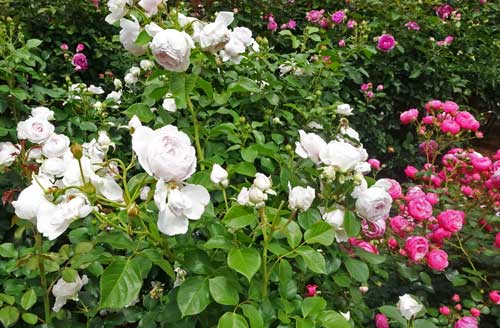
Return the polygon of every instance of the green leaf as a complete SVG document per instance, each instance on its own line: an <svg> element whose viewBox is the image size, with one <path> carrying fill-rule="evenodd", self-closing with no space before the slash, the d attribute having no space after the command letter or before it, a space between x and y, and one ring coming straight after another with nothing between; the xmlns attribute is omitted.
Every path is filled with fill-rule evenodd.
<svg viewBox="0 0 500 328"><path fill-rule="evenodd" d="M314 322L312 320L308 319L300 318L296 318L296 328L315 328Z"/></svg>
<svg viewBox="0 0 500 328"><path fill-rule="evenodd" d="M322 322L322 327L327 328L351 328L349 321L344 318L340 313L333 311L325 311L321 314L320 318L321 324Z"/></svg>
<svg viewBox="0 0 500 328"><path fill-rule="evenodd" d="M176 105L178 109L182 109L187 108L187 104L186 83L186 77L184 73L173 73L171 84L170 88L176 103Z"/></svg>
<svg viewBox="0 0 500 328"><path fill-rule="evenodd" d="M177 301L179 309L183 317L190 315L194 315L199 313L203 311L210 303L209 285L208 280L203 277L197 276L188 279L181 284L178 291L177 296Z"/></svg>
<svg viewBox="0 0 500 328"><path fill-rule="evenodd" d="M361 226L360 221L352 211L345 211L344 218L344 227L348 236L353 237L357 236L360 232Z"/></svg>
<svg viewBox="0 0 500 328"><path fill-rule="evenodd" d="M209 280L209 287L210 293L212 297L217 303L225 305L236 305L239 300L239 295L237 290L235 286L226 277L222 276L218 276Z"/></svg>
<svg viewBox="0 0 500 328"><path fill-rule="evenodd" d="M316 273L326 274L326 264L323 255L318 252L314 249L308 246L300 246L296 251L302 258L310 270Z"/></svg>
<svg viewBox="0 0 500 328"><path fill-rule="evenodd" d="M38 316L32 313L23 313L21 317L22 317L23 321L31 325L35 325L38 321Z"/></svg>
<svg viewBox="0 0 500 328"><path fill-rule="evenodd" d="M129 250L133 249L134 242L128 235L121 231L117 230L112 230L110 231L104 231L99 234L95 239L95 243L105 243L111 245L115 249L120 249Z"/></svg>
<svg viewBox="0 0 500 328"><path fill-rule="evenodd" d="M259 253L256 249L249 248L243 249L234 248L229 252L227 260L230 268L243 275L250 281L255 273L258 271L261 265L261 257Z"/></svg>
<svg viewBox="0 0 500 328"><path fill-rule="evenodd" d="M84 121L80 123L79 128L83 131L88 131L93 132L97 131L97 125L92 122L86 121Z"/></svg>
<svg viewBox="0 0 500 328"><path fill-rule="evenodd" d="M334 239L334 232L333 227L324 221L320 221L311 226L312 227L305 232L304 236L304 240L309 244L313 244L318 243L325 246L328 246L332 244Z"/></svg>
<svg viewBox="0 0 500 328"><path fill-rule="evenodd" d="M145 45L151 41L152 39L152 37L144 30L140 32L135 41L135 44L140 45Z"/></svg>
<svg viewBox="0 0 500 328"><path fill-rule="evenodd" d="M281 297L285 299L291 299L295 297L297 292L297 287L295 281L292 279L293 275L292 267L288 261L282 258L279 265L279 280L278 289Z"/></svg>
<svg viewBox="0 0 500 328"><path fill-rule="evenodd" d="M33 48L38 47L42 42L41 40L37 39L29 39L26 43L26 47L30 49Z"/></svg>
<svg viewBox="0 0 500 328"><path fill-rule="evenodd" d="M302 234L301 230L299 226L296 222L292 221L290 221L283 232L285 235L287 239L288 243L291 248L296 248L300 243L302 239ZM282 222L286 222L286 220L282 218Z"/></svg>
<svg viewBox="0 0 500 328"><path fill-rule="evenodd" d="M146 123L147 123L155 119L155 115L151 112L150 107L145 104L141 103L137 103L132 105L125 111L125 114L130 118L131 118L135 115L138 117L141 122Z"/></svg>
<svg viewBox="0 0 500 328"><path fill-rule="evenodd" d="M229 171L231 173L236 173L247 176L252 177L256 176L257 171L254 164L247 162L241 162L231 167Z"/></svg>
<svg viewBox="0 0 500 328"><path fill-rule="evenodd" d="M349 258L344 262L344 266L345 265L347 270L352 278L359 282L365 282L368 280L369 276L369 270L368 265L361 261L356 259Z"/></svg>
<svg viewBox="0 0 500 328"><path fill-rule="evenodd" d="M302 314L304 318L309 316L310 315L314 315L318 313L323 310L326 306L326 302L323 298L319 297L308 297L303 300L301 308Z"/></svg>
<svg viewBox="0 0 500 328"><path fill-rule="evenodd" d="M248 324L244 317L236 313L232 312L226 312L219 320L217 327L220 328L248 328Z"/></svg>
<svg viewBox="0 0 500 328"><path fill-rule="evenodd" d="M175 279L175 274L171 264L165 259L159 249L144 249L140 254L146 257L150 260L151 260L153 264L161 268L171 279Z"/></svg>
<svg viewBox="0 0 500 328"><path fill-rule="evenodd" d="M436 328L438 327L431 322L431 321L424 319L416 319L414 323L414 328Z"/></svg>
<svg viewBox="0 0 500 328"><path fill-rule="evenodd" d="M262 312L256 307L252 304L243 304L240 306L243 311L243 313L247 318L250 323L250 327L253 328L264 328L264 323L262 315Z"/></svg>
<svg viewBox="0 0 500 328"><path fill-rule="evenodd" d="M37 300L37 296L34 289L32 288L25 292L21 298L20 304L23 309L26 310L30 309L36 302Z"/></svg>
<svg viewBox="0 0 500 328"><path fill-rule="evenodd" d="M14 296L2 293L0 293L0 301L3 302L8 303L6 304L13 305L15 302L15 298Z"/></svg>
<svg viewBox="0 0 500 328"><path fill-rule="evenodd" d="M231 83L228 87L228 91L233 92L231 93L238 92L258 92L261 90L260 89L255 81L249 78L245 77L240 77L238 81Z"/></svg>
<svg viewBox="0 0 500 328"><path fill-rule="evenodd" d="M69 283L74 282L78 274L78 272L74 269L67 267L65 268L64 268L62 273L62 277L64 281Z"/></svg>
<svg viewBox="0 0 500 328"><path fill-rule="evenodd" d="M15 246L11 243L5 243L0 245L0 256L8 258L17 258L18 256L18 251L17 251Z"/></svg>
<svg viewBox="0 0 500 328"><path fill-rule="evenodd" d="M239 205L235 205L228 210L222 221L225 225L229 227L234 229L238 229L252 224L257 221L257 216L253 208L245 206Z"/></svg>
<svg viewBox="0 0 500 328"><path fill-rule="evenodd" d="M141 269L138 263L132 258L118 258L105 269L100 279L100 292L101 290L100 308L106 308L115 309L127 307L131 302L135 300L139 293L142 285Z"/></svg>
<svg viewBox="0 0 500 328"><path fill-rule="evenodd" d="M256 150L252 147L247 147L249 148L242 149L240 152L242 157L244 161L253 163L255 159L256 159L258 155L258 151Z"/></svg>
<svg viewBox="0 0 500 328"><path fill-rule="evenodd" d="M18 321L19 317L19 312L16 307L9 306L2 308L0 311L0 320L5 327L8 327L14 324Z"/></svg>
<svg viewBox="0 0 500 328"><path fill-rule="evenodd" d="M396 321L402 325L406 327L407 321L400 313L396 307L387 305L388 306L385 306L379 307L379 311L384 314L391 319Z"/></svg>

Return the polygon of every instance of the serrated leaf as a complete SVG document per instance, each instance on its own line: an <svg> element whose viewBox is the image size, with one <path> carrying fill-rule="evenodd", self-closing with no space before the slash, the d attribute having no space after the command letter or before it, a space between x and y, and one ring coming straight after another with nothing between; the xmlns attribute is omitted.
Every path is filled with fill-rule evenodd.
<svg viewBox="0 0 500 328"><path fill-rule="evenodd" d="M101 293L100 304L99 308L117 309L127 307L135 300L139 293L142 285L141 269L138 263L132 258L119 258L110 264L104 271L100 279L100 289Z"/></svg>
<svg viewBox="0 0 500 328"><path fill-rule="evenodd" d="M319 273L326 274L326 264L323 255L314 249L308 246L300 246L296 251L302 258L306 264L309 269L314 272Z"/></svg>
<svg viewBox="0 0 500 328"><path fill-rule="evenodd" d="M228 266L232 269L246 277L250 281L255 273L258 271L261 265L261 257L257 250L250 248L244 249L234 248L229 252L227 260L228 262Z"/></svg>
<svg viewBox="0 0 500 328"><path fill-rule="evenodd" d="M236 229L242 228L249 225L253 224L257 219L257 215L254 209L250 207L239 205L235 205L228 210L222 221L225 225L231 228Z"/></svg>
<svg viewBox="0 0 500 328"><path fill-rule="evenodd" d="M318 243L325 246L328 246L332 244L334 239L334 232L333 227L324 221L319 221L311 226L304 234L304 240L309 244L313 244Z"/></svg>
<svg viewBox="0 0 500 328"><path fill-rule="evenodd" d="M344 263L345 266L347 270L352 278L359 282L365 282L368 280L369 276L369 269L367 265L363 262L359 260L350 258L348 258Z"/></svg>

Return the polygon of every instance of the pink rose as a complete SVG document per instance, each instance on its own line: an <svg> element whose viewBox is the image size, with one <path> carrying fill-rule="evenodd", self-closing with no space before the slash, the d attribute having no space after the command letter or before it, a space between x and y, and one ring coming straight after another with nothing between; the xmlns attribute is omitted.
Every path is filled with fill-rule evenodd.
<svg viewBox="0 0 500 328"><path fill-rule="evenodd" d="M392 237L387 240L387 245L388 243L389 248L393 249L393 250L399 247L399 245L396 239Z"/></svg>
<svg viewBox="0 0 500 328"><path fill-rule="evenodd" d="M455 210L447 210L440 213L437 218L440 227L444 229L453 233L460 231L462 229L465 219L465 214L463 211Z"/></svg>
<svg viewBox="0 0 500 328"><path fill-rule="evenodd" d="M338 11L337 11L333 14L332 14L331 18L334 23L339 24L345 19L345 15L344 11L340 10Z"/></svg>
<svg viewBox="0 0 500 328"><path fill-rule="evenodd" d="M396 43L396 42L393 36L389 34L383 34L378 38L378 42L377 47L380 51L384 52L388 52L393 49Z"/></svg>
<svg viewBox="0 0 500 328"><path fill-rule="evenodd" d="M289 20L288 24L287 22L287 27L290 29L295 29L297 24L296 25L296 21L294 20Z"/></svg>
<svg viewBox="0 0 500 328"><path fill-rule="evenodd" d="M434 116L425 116L424 118L423 116L422 122L425 124L429 125L434 123Z"/></svg>
<svg viewBox="0 0 500 328"><path fill-rule="evenodd" d="M407 239L404 248L408 256L412 261L417 262L423 259L427 255L429 248L429 244L427 239L423 237L419 236L412 236Z"/></svg>
<svg viewBox="0 0 500 328"><path fill-rule="evenodd" d="M61 44L60 48L62 49L60 50L66 51L69 49L68 45L66 43L62 43L64 44Z"/></svg>
<svg viewBox="0 0 500 328"><path fill-rule="evenodd" d="M378 238L383 236L385 232L386 228L386 223L384 219L382 219L374 221L368 221L364 219L363 218L361 226L363 234L367 237L370 238Z"/></svg>
<svg viewBox="0 0 500 328"><path fill-rule="evenodd" d="M454 9L453 8L453 7L448 4L443 4L437 8L436 11L437 17L438 15L441 19L445 20L450 17Z"/></svg>
<svg viewBox="0 0 500 328"><path fill-rule="evenodd" d="M425 191L424 193L421 188L417 186L410 187L407 191L405 198L406 201L412 201L410 200L426 197Z"/></svg>
<svg viewBox="0 0 500 328"><path fill-rule="evenodd" d="M307 297L312 297L316 296L317 292L318 285L314 284L310 284L306 285L306 292L304 296Z"/></svg>
<svg viewBox="0 0 500 328"><path fill-rule="evenodd" d="M376 159L370 159L366 162L368 162L372 168L376 170L380 170L380 161Z"/></svg>
<svg viewBox="0 0 500 328"><path fill-rule="evenodd" d="M400 114L400 120L402 124L406 125L414 121L418 118L419 113L417 109L410 109Z"/></svg>
<svg viewBox="0 0 500 328"><path fill-rule="evenodd" d="M401 197L402 195L401 185L396 180L386 178L380 179L379 180L374 185L383 188L390 195L392 199L397 199Z"/></svg>
<svg viewBox="0 0 500 328"><path fill-rule="evenodd" d="M419 31L420 29L420 28L419 24L413 21L411 21L407 23L406 22L405 26L405 28L406 26L408 30L414 30Z"/></svg>
<svg viewBox="0 0 500 328"><path fill-rule="evenodd" d="M453 36L449 35L442 41L446 44L449 45L453 42L454 38Z"/></svg>
<svg viewBox="0 0 500 328"><path fill-rule="evenodd" d="M445 251L436 249L433 250L428 253L427 258L427 263L430 268L439 271L441 271L448 267L448 255Z"/></svg>
<svg viewBox="0 0 500 328"><path fill-rule="evenodd" d="M417 198L410 201L409 200L408 207L408 211L411 217L418 221L422 221L428 218L432 215L432 211L433 209L431 204L424 198Z"/></svg>
<svg viewBox="0 0 500 328"><path fill-rule="evenodd" d="M386 315L381 313L377 313L375 317L375 322L376 328L388 328L390 327Z"/></svg>
<svg viewBox="0 0 500 328"><path fill-rule="evenodd" d="M310 22L319 23L323 17L324 10L323 9L321 10L313 10L309 11L306 15L306 19Z"/></svg>
<svg viewBox="0 0 500 328"><path fill-rule="evenodd" d="M268 30L273 31L277 30L278 26L277 22L276 22L272 16L270 16L268 20L267 27Z"/></svg>
<svg viewBox="0 0 500 328"><path fill-rule="evenodd" d="M451 101L445 101L447 102L443 103L442 108L444 112L449 114L453 116L455 116L458 111L459 107L455 102Z"/></svg>
<svg viewBox="0 0 500 328"><path fill-rule="evenodd" d="M88 69L88 64L86 56L82 53L76 53L73 57L71 62L74 67L75 65L75 71L84 71Z"/></svg>
<svg viewBox="0 0 500 328"><path fill-rule="evenodd" d="M390 225L392 230L399 236L403 238L405 235L407 231L407 229L410 225L409 221L403 217L398 215L390 219Z"/></svg>
<svg viewBox="0 0 500 328"><path fill-rule="evenodd" d="M500 232L496 234L494 246L497 248L500 248Z"/></svg>
<svg viewBox="0 0 500 328"><path fill-rule="evenodd" d="M487 171L491 168L492 162L488 157L479 157L477 158L473 158L472 161L472 165L476 171Z"/></svg>
<svg viewBox="0 0 500 328"><path fill-rule="evenodd" d="M480 127L480 123L475 119L473 115L468 112L464 111L460 111L462 112L458 112L455 118L455 120L462 128L473 131L477 131Z"/></svg>
<svg viewBox="0 0 500 328"><path fill-rule="evenodd" d="M451 309L450 311L449 307L445 306L441 306L439 309L439 311L442 315L447 316L451 313Z"/></svg>
<svg viewBox="0 0 500 328"><path fill-rule="evenodd" d="M370 86L370 84L368 83L363 83L360 87L360 88L362 91L366 91L369 90ZM500 156L500 149L499 151L499 158Z"/></svg>
<svg viewBox="0 0 500 328"><path fill-rule="evenodd" d="M76 47L76 52L82 52L85 48L85 47L82 43L78 43Z"/></svg>
<svg viewBox="0 0 500 328"><path fill-rule="evenodd" d="M351 29L355 28L355 27L357 24L358 23L354 20L349 20L346 25L347 25L347 28Z"/></svg>
<svg viewBox="0 0 500 328"><path fill-rule="evenodd" d="M353 238L349 238L349 244L354 247L358 247L369 253L379 254L379 252L377 248L373 245L368 242L359 239Z"/></svg>
<svg viewBox="0 0 500 328"><path fill-rule="evenodd" d="M500 305L500 295L498 291L496 290L494 290L489 293L489 297L490 301L494 303L495 304Z"/></svg>
<svg viewBox="0 0 500 328"><path fill-rule="evenodd" d="M447 119L442 122L441 123L440 127L442 132L447 133L451 133L449 134L455 135L459 133L461 128L459 124L455 121L451 119Z"/></svg>
<svg viewBox="0 0 500 328"><path fill-rule="evenodd" d="M452 233L447 230L444 229L440 227L438 228L428 235L428 237L432 242L437 244L442 245L444 239L447 239L451 237L452 235Z"/></svg>
<svg viewBox="0 0 500 328"><path fill-rule="evenodd" d="M417 172L418 174L418 169L417 169L413 166L408 165L405 169L404 171L405 175L411 179L415 179L416 177Z"/></svg>
<svg viewBox="0 0 500 328"><path fill-rule="evenodd" d="M345 47L346 45L346 43L344 39L340 39L338 43L339 47Z"/></svg>
<svg viewBox="0 0 500 328"><path fill-rule="evenodd" d="M374 95L374 94L372 91L368 91L366 94L366 95L368 98L372 98Z"/></svg>
<svg viewBox="0 0 500 328"><path fill-rule="evenodd" d="M475 308L471 308L470 311L472 316L475 317L479 317L481 313L481 311L479 309Z"/></svg>
<svg viewBox="0 0 500 328"><path fill-rule="evenodd" d="M454 294L451 299L453 299L451 300L457 303L461 301L460 295L456 294Z"/></svg>
<svg viewBox="0 0 500 328"><path fill-rule="evenodd" d="M439 202L439 196L437 194L431 193L427 193L425 197L426 197L426 199L430 204L434 206L435 205Z"/></svg>
<svg viewBox="0 0 500 328"><path fill-rule="evenodd" d="M379 91L383 91L384 89L384 85L380 84L378 86L377 84L376 90Z"/></svg>
<svg viewBox="0 0 500 328"><path fill-rule="evenodd" d="M455 323L454 328L478 328L478 324L477 319L473 317L466 316L462 318Z"/></svg>
<svg viewBox="0 0 500 328"><path fill-rule="evenodd" d="M440 110L442 106L442 102L439 100L430 100L425 106L427 112L430 113L434 111L435 110Z"/></svg>

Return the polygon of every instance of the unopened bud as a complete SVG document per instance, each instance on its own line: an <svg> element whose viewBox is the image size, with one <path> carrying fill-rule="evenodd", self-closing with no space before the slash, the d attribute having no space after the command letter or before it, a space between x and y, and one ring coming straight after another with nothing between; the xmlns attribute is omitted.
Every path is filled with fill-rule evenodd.
<svg viewBox="0 0 500 328"><path fill-rule="evenodd" d="M83 152L82 147L80 144L73 144L70 148L71 151L75 159L81 159L82 157Z"/></svg>
<svg viewBox="0 0 500 328"><path fill-rule="evenodd" d="M127 212L128 216L134 218L132 217L137 217L140 212L140 210L136 203L131 203L127 208Z"/></svg>

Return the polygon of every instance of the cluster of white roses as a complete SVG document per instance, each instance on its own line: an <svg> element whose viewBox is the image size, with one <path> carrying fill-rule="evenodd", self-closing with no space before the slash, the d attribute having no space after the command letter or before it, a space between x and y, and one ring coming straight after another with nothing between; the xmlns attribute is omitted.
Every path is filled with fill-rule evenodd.
<svg viewBox="0 0 500 328"><path fill-rule="evenodd" d="M257 173L252 185L250 188L244 187L242 189L237 197L238 204L249 206L254 206L258 208L265 206L265 201L267 201L269 195L276 195L276 192L272 188L272 181L270 177L268 177L261 173Z"/></svg>
<svg viewBox="0 0 500 328"><path fill-rule="evenodd" d="M154 200L159 210L158 227L161 232L171 236L188 232L189 220L197 220L201 218L206 206L210 201L210 196L208 192L203 186L184 183L195 171L197 162L195 150L188 136L172 125L168 125L156 130L143 126L136 118L133 123L128 124L133 126L132 137L132 147L143 169L150 175L158 179L154 193Z"/></svg>
<svg viewBox="0 0 500 328"><path fill-rule="evenodd" d="M392 203L392 199L384 186L377 184L369 188L367 183L363 176L371 170L368 160L368 154L359 141L359 134L353 129L344 125L340 129L340 137L327 143L318 135L314 133L307 133L302 130L299 131L300 139L296 144L296 152L300 157L312 160L322 171L323 178L329 183L337 179L340 183L344 183L350 178L356 185L351 195L356 200L356 210L362 218L374 224L385 227L385 221L389 215ZM327 209L322 209L323 219L335 228L337 242L347 241L348 237L344 229L344 217L345 209L338 205L333 210ZM338 113L344 115L351 115L352 109L348 104L338 106Z"/></svg>
<svg viewBox="0 0 500 328"><path fill-rule="evenodd" d="M164 29L154 22L145 25L144 30L154 39L149 43L137 44L136 41L142 30L139 20L135 16L130 15L131 19L124 18L128 12L127 6L133 5L134 0L110 0L107 5L111 13L105 18L108 23L113 24L119 21L121 29L120 34L120 40L125 49L134 55L139 56L145 54L149 47L156 61L165 69L179 72L186 71L189 66L191 49L195 48L196 42L202 51L218 54L223 61L230 60L235 63L239 63L247 47L251 46L254 51L258 51L258 45L252 37L252 33L247 27L237 27L231 30L227 27L234 21L234 14L230 12L221 12L217 14L214 22L209 23L203 22L193 17L189 17L177 13L177 20L182 30L172 29ZM150 17L158 13L158 7L162 4L162 0L141 0L137 4L144 9L146 16ZM192 31L189 35L184 30Z"/></svg>
<svg viewBox="0 0 500 328"><path fill-rule="evenodd" d="M54 133L55 128L49 121L53 119L54 112L44 107L38 107L32 110L32 114L27 120L19 122L17 129L19 139L28 141L35 144L26 151L28 161L33 160L39 164L38 174L32 175L32 183L21 192L17 200L12 203L15 209L16 215L20 218L32 221L36 226L38 231L51 240L60 236L75 219L87 217L93 209L84 188L89 184L93 186L92 191L112 201L122 201L122 190L113 177L115 173L112 167L104 162L107 151L112 144L105 131L100 131L98 139L94 139L82 145L79 154L75 155L70 149L70 139L65 135Z"/></svg>

